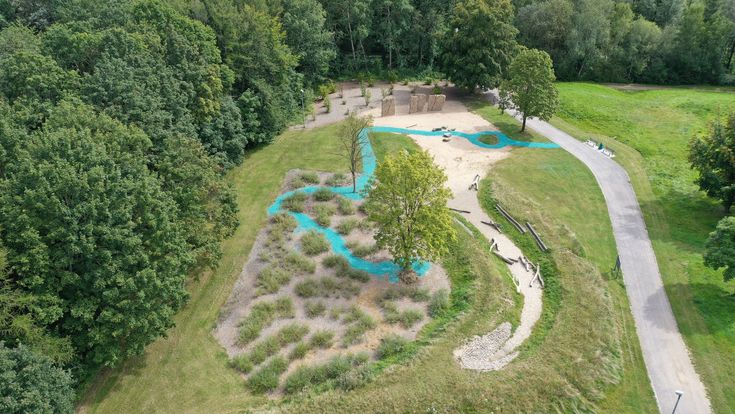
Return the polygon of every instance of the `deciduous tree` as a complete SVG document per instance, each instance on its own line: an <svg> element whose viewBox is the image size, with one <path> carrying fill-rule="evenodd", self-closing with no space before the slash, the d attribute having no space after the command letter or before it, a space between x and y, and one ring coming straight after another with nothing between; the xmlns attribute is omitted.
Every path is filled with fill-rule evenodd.
<svg viewBox="0 0 735 414"><path fill-rule="evenodd" d="M727 213L735 201L735 113L731 113L725 121L718 119L712 122L708 133L703 136L693 139L690 145L689 159L693 168L699 172L699 176L696 182L702 190L706 192L708 196L721 200Z"/></svg>
<svg viewBox="0 0 735 414"><path fill-rule="evenodd" d="M373 120L371 116L362 117L358 116L355 112L351 112L342 125L339 134L339 146L341 150L341 154L347 161L351 175L353 184L353 192L356 192L356 177L362 166L363 154L363 148L370 143L365 141L365 137L361 135L363 130L371 126Z"/></svg>
<svg viewBox="0 0 735 414"><path fill-rule="evenodd" d="M546 52L533 49L524 49L515 58L508 71L508 78L501 83L500 90L501 106L518 110L522 116L522 124L521 131L525 130L527 117L538 117L544 120L550 119L558 106L558 92L554 84L555 78L551 59Z"/></svg>
<svg viewBox="0 0 735 414"><path fill-rule="evenodd" d="M442 69L449 79L458 86L471 90L477 88L484 89L497 86L516 52L517 45L515 39L518 31L513 25L513 9L509 0L462 0L457 3L442 43L442 51L440 59Z"/></svg>
<svg viewBox="0 0 735 414"><path fill-rule="evenodd" d="M723 275L726 282L735 278L735 217L724 217L718 224L715 231L710 234L705 246L704 262L706 266L716 269L725 268Z"/></svg>
<svg viewBox="0 0 735 414"><path fill-rule="evenodd" d="M447 207L447 202L451 197L451 191L445 186L447 178L443 170L436 166L428 152L418 151L411 153L403 151L388 157L378 165L372 185L367 192L366 208L369 220L376 224L376 240L379 247L386 248L393 256L395 261L402 269L402 278L406 281L412 280L410 268L414 260L436 260L446 253L450 242L456 237L451 222L451 216Z"/></svg>

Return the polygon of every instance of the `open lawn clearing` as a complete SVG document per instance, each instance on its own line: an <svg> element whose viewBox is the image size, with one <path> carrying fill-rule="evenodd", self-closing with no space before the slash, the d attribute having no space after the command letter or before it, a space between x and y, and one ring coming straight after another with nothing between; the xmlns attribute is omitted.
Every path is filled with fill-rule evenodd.
<svg viewBox="0 0 735 414"><path fill-rule="evenodd" d="M695 175L686 162L687 145L693 134L704 129L708 120L729 108L735 108L733 94L685 89L674 89L634 92L623 92L592 84L562 83L559 87L562 104L554 125L581 139L592 137L615 150L617 160L628 172L640 203L661 271L665 287L682 335L691 351L697 370L706 386L715 412L735 412L735 382L731 374L735 367L735 327L732 316L735 312L735 302L732 298L733 283L723 283L721 273L704 268L701 255L704 241L723 213L721 207L698 191L693 181Z"/></svg>

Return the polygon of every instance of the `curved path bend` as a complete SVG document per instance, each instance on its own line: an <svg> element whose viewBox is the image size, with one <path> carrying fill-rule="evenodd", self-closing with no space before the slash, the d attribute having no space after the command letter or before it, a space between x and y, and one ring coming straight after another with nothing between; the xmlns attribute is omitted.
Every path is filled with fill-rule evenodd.
<svg viewBox="0 0 735 414"><path fill-rule="evenodd" d="M687 348L680 333L665 291L657 262L637 198L627 173L619 164L603 155L593 148L545 122L537 119L528 119L527 125L564 149L581 161L591 170L599 185L605 198L621 263L621 268L645 363L660 412L666 414L672 413L676 399L675 391L680 390L684 392L676 412L683 414L703 414L713 412L704 386L695 370ZM514 111L506 111L512 116L519 117Z"/></svg>

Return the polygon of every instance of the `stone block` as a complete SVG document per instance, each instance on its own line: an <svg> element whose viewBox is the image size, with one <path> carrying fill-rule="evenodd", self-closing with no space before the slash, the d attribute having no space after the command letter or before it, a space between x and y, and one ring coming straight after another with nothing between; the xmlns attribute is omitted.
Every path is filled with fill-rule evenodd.
<svg viewBox="0 0 735 414"><path fill-rule="evenodd" d="M382 99L381 112L381 116L388 116L395 115L395 100L393 96L389 96Z"/></svg>
<svg viewBox="0 0 735 414"><path fill-rule="evenodd" d="M441 111L446 99L446 95L430 95L428 99L428 106L427 111L432 112Z"/></svg>
<svg viewBox="0 0 735 414"><path fill-rule="evenodd" d="M426 105L427 101L427 95L425 94L417 94L418 99L417 106L417 111L415 112L424 112L425 110Z"/></svg>
<svg viewBox="0 0 735 414"><path fill-rule="evenodd" d="M415 113L418 112L418 96L414 95L410 95L409 110L409 114Z"/></svg>

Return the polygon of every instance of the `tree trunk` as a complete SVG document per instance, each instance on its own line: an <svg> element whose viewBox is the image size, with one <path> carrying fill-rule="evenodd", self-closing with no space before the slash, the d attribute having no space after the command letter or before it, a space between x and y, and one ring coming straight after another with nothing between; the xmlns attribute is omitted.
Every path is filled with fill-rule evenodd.
<svg viewBox="0 0 735 414"><path fill-rule="evenodd" d="M735 36L732 41L731 46L729 52L729 56L726 62L726 66L728 73L732 67L733 60L733 56L735 53Z"/></svg>
<svg viewBox="0 0 735 414"><path fill-rule="evenodd" d="M355 68L356 62L356 49L355 49L353 33L351 27L351 19L349 11L349 7L347 10L347 17L348 29L353 58L353 68Z"/></svg>
<svg viewBox="0 0 735 414"><path fill-rule="evenodd" d="M526 127L526 123L527 117L525 113L523 114L522 123L522 127L520 131L520 132L524 132Z"/></svg>
<svg viewBox="0 0 735 414"><path fill-rule="evenodd" d="M356 191L356 173L354 171L350 174L352 174L353 188L353 193L357 192Z"/></svg>

